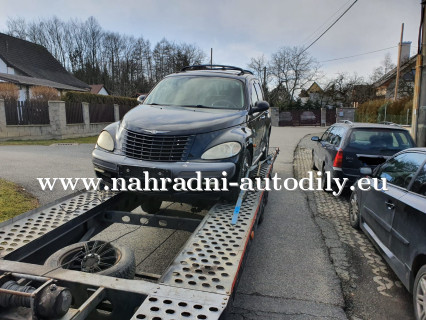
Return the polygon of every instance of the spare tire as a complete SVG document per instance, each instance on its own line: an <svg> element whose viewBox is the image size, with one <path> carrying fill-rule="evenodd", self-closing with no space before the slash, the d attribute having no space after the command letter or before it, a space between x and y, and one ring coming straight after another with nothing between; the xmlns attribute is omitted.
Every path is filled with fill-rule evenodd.
<svg viewBox="0 0 426 320"><path fill-rule="evenodd" d="M92 240L93 241L82 242L76 243L63 248L53 254L46 260L45 265L51 268L61 268L115 277L127 279L133 279L135 275L136 263L133 251L126 247L114 244L114 245L109 242Z"/></svg>

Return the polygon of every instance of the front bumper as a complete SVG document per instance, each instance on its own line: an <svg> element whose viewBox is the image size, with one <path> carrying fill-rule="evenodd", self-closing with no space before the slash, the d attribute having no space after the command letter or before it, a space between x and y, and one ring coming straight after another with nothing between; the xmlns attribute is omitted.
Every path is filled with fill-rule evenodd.
<svg viewBox="0 0 426 320"><path fill-rule="evenodd" d="M189 179L195 177L197 171L201 172L202 178L220 178L224 177L223 172L226 172L226 177L231 181L236 172L236 163L238 163L238 156L234 157L235 162L196 162L192 161L180 162L159 162L139 160L130 158L117 154L104 151L96 147L92 153L92 160L97 176L103 178L108 185L109 178L125 178L132 174L136 173L133 177L141 179L143 176L136 174L142 172L139 170L132 170L132 168L138 169L139 168L153 170L157 172L167 172L168 177L172 179L177 178ZM150 173L150 177L160 177L154 174L153 176Z"/></svg>

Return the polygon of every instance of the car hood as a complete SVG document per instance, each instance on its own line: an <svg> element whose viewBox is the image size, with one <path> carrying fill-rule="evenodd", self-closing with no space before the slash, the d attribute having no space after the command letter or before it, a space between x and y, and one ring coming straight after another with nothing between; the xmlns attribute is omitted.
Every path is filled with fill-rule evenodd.
<svg viewBox="0 0 426 320"><path fill-rule="evenodd" d="M238 125L246 121L247 114L247 110L231 110L217 109L197 108L181 107L165 106L139 105L127 113L122 120L122 127L132 131L149 133L170 135L171 134L190 134L205 133L219 130Z"/></svg>

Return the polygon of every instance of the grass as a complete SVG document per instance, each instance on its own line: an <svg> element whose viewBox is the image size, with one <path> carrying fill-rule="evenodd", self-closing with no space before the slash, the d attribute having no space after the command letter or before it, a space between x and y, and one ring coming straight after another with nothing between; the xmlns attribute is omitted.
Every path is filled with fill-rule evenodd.
<svg viewBox="0 0 426 320"><path fill-rule="evenodd" d="M0 222L10 219L20 214L28 211L38 207L38 200L20 186L11 182L1 179L0 180Z"/></svg>
<svg viewBox="0 0 426 320"><path fill-rule="evenodd" d="M89 137L73 138L56 140L52 139L53 140L20 140L4 141L0 141L0 146L5 145L49 145L59 143L74 143L83 144L81 143L95 144L98 136L94 136Z"/></svg>

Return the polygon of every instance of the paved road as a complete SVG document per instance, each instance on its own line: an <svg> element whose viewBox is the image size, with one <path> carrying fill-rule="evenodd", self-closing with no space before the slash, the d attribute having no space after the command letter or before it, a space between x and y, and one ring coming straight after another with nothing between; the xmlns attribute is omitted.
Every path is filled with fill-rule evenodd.
<svg viewBox="0 0 426 320"><path fill-rule="evenodd" d="M286 192L282 191L272 191L265 213L265 220L258 230L238 289L230 319L305 319L320 318L347 319L343 310L344 304L340 282L331 264L327 249L319 228L315 222L305 196L301 191ZM37 196L42 204L57 198L67 192L57 190L53 192L41 192L35 178L40 177L89 177L93 175L90 159L91 145L47 147L35 146L8 146L0 147L0 177L15 181ZM135 248L140 270L157 273L164 268L170 255L165 251L175 252L188 236L188 233L175 233L161 246L157 255L150 255L149 249L163 242L171 234L143 228L120 240ZM307 134L321 131L320 128L297 127L293 128L273 128L271 146L278 146L282 150L273 170L282 178L291 177L293 173L293 154L299 140ZM102 237L110 237L128 230L115 227L105 233Z"/></svg>

